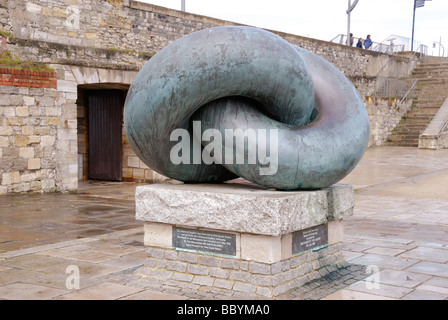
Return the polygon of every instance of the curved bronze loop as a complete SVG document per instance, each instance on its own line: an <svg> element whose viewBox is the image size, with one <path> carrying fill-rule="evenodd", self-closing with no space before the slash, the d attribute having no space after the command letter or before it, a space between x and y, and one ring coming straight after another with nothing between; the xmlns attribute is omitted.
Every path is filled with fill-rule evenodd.
<svg viewBox="0 0 448 320"><path fill-rule="evenodd" d="M328 62L306 50L294 46L270 32L250 27L217 27L196 32L171 43L148 61L136 77L129 91L125 106L125 127L129 142L138 156L151 168L163 175L177 180L196 183L225 181L239 176L264 186L281 190L314 189L326 187L337 182L348 174L358 163L367 147L370 127L366 108L355 88L343 74ZM180 129L192 138L182 150L184 162L178 163L170 157L179 145L178 135L173 138L173 133ZM228 132L243 134L243 147L237 145L237 135L226 140ZM212 162L202 157L213 144ZM245 161L237 161L238 151Z"/></svg>

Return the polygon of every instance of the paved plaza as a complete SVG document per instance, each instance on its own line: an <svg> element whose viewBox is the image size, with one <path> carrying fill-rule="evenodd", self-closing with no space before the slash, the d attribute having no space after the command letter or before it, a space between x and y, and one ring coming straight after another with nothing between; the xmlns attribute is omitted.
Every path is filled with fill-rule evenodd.
<svg viewBox="0 0 448 320"><path fill-rule="evenodd" d="M143 245L143 224L135 219L134 199L135 183L90 182L81 182L78 194L50 194L8 195L0 197L0 299L38 299L42 300L93 299L159 299L221 299L216 293L198 290L193 286L178 288L133 272L144 264L146 255ZM334 299L339 300L362 299L428 299L435 300L448 298L448 150L434 151L400 147L369 148L357 168L340 183L353 185L355 189L355 211L353 216L345 220L343 251L348 266L282 295L281 299Z"/></svg>

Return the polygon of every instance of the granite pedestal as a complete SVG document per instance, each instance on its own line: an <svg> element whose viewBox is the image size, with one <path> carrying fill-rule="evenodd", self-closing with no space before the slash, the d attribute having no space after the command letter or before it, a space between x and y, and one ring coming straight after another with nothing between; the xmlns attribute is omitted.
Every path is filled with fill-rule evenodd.
<svg viewBox="0 0 448 320"><path fill-rule="evenodd" d="M213 185L169 184L136 187L136 219L144 221L144 243L147 248L147 257L144 267L136 271L173 286L215 292L223 297L274 299L284 293L346 265L341 252L341 244L343 237L343 218L353 214L354 200L353 188L348 185L336 185L317 191L285 192L265 189L254 185L228 184Z"/></svg>

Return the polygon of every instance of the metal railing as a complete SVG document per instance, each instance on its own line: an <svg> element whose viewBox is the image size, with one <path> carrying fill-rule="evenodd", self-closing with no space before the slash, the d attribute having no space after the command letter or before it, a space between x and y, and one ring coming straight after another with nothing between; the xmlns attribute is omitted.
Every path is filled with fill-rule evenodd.
<svg viewBox="0 0 448 320"><path fill-rule="evenodd" d="M425 60L427 56L427 52L428 48L426 45L420 45L417 49L413 54L409 60L409 64L418 53L419 55L419 60Z"/></svg>
<svg viewBox="0 0 448 320"><path fill-rule="evenodd" d="M369 50L385 53L401 52L405 50L405 46L403 45L395 45L373 42L372 41L372 45ZM331 40L330 41L330 42L337 43L345 45L347 45L347 35L341 34L339 34ZM358 39L360 38L358 37L354 37L354 42L353 47L355 47Z"/></svg>
<svg viewBox="0 0 448 320"><path fill-rule="evenodd" d="M383 72L393 59L393 56L390 56L386 63L382 66L376 75L375 94L375 100L378 98L395 98L400 100L385 122L387 125L392 119L392 118L402 105L406 106L403 114L407 114L408 100L414 98L414 90L418 80L417 79L382 77L379 75ZM371 49L373 51L380 52L388 54L392 53L405 51L406 45L399 45L379 43L373 42ZM409 69L414 58L418 55L418 60L425 60L427 56L427 51L428 47L424 45L420 45L410 58L407 64L408 72L409 74ZM329 41L332 42L347 45L347 35L340 34ZM354 46L359 38L354 37L355 41Z"/></svg>
<svg viewBox="0 0 448 320"><path fill-rule="evenodd" d="M385 53L403 52L405 49L405 45L396 45L392 44L392 45L381 43L376 43L374 42L372 47L372 51L380 52Z"/></svg>
<svg viewBox="0 0 448 320"><path fill-rule="evenodd" d="M390 44L373 42L369 50L378 52L387 53L402 52L406 50L406 45L402 44L397 45L393 44ZM411 60L416 54L420 54L420 60L424 60L427 56L428 46L420 44L416 51L415 50ZM330 40L330 42L342 44L347 46L347 35L343 34L340 34ZM359 37L354 37L353 47L355 47Z"/></svg>
<svg viewBox="0 0 448 320"><path fill-rule="evenodd" d="M409 84L413 81L413 79L401 78L384 77L380 76L381 72L387 67L393 58L391 55L387 61L381 68L376 75L375 96L378 97L393 97L400 98L404 97L406 92L408 88L413 88L418 79L415 80L414 85ZM421 60L425 60L426 58L427 46L423 45L420 45L408 61L407 66L408 74L410 74L411 63L416 55L419 54L418 59Z"/></svg>
<svg viewBox="0 0 448 320"><path fill-rule="evenodd" d="M395 115L395 114L403 104L404 103L405 103L405 107L404 114L408 113L407 112L407 103L408 99L412 99L413 97L414 89L418 81L418 79L414 79L411 85L403 96L399 103L397 105L391 113L385 122L385 125L389 124L391 120L393 115Z"/></svg>
<svg viewBox="0 0 448 320"><path fill-rule="evenodd" d="M389 97L397 98L401 98L405 97L409 90L409 88L412 88L413 80L411 79L397 78L381 77L377 77L377 83L376 96L382 98L391 98Z"/></svg>

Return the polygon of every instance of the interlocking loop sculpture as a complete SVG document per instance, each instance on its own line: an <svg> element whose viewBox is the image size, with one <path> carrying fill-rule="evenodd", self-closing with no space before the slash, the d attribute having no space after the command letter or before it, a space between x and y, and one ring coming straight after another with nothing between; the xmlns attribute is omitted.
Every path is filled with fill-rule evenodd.
<svg viewBox="0 0 448 320"><path fill-rule="evenodd" d="M136 153L149 167L163 175L178 180L191 183L215 183L241 177L260 185L281 190L316 189L327 187L339 181L354 169L364 153L369 139L369 119L364 103L353 85L340 71L320 57L306 50L292 45L277 35L261 29L249 27L217 27L192 33L172 43L153 56L143 67L131 85L126 101L124 121L128 140ZM236 146L238 140L237 135L226 138L228 132L246 133L244 148ZM184 148L180 148L180 141L186 139L186 135L172 135L180 129L194 137ZM205 150L213 143L214 149L208 154L215 160L212 164L203 157ZM244 163L236 161L239 152L244 154ZM254 142L259 153L250 153ZM173 154L185 161L172 161ZM271 170L261 171L269 165Z"/></svg>

